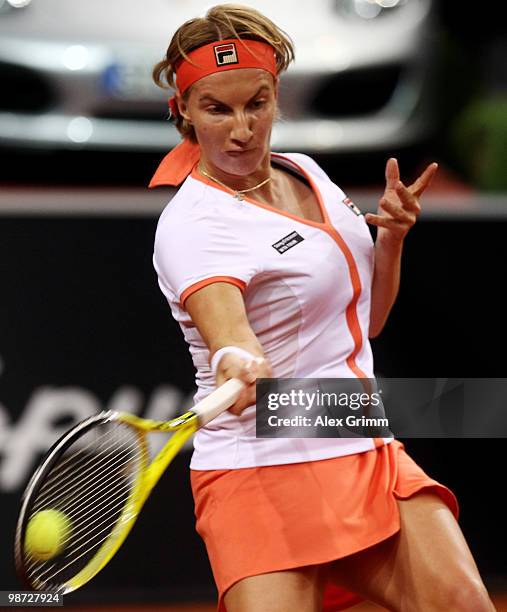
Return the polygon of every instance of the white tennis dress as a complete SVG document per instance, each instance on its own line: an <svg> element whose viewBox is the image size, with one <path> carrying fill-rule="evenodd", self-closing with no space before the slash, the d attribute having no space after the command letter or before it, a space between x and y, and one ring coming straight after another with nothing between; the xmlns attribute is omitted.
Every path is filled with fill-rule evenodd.
<svg viewBox="0 0 507 612"><path fill-rule="evenodd" d="M250 324L277 378L325 378L374 377L372 353L368 338L371 287L374 264L374 245L363 215L310 157L299 153L272 154L272 162L288 167L306 177L317 196L324 223L309 221L248 198L240 202L230 193L194 170L164 210L159 220L155 238L154 263L160 286L189 346L196 370L197 402L216 388L209 365L209 351L184 306L189 295L208 284L219 281L233 283L242 291ZM195 434L191 468L197 470L226 469L293 463L330 458L370 450L393 439L351 438L255 438L255 406L250 406L238 417L227 411Z"/></svg>

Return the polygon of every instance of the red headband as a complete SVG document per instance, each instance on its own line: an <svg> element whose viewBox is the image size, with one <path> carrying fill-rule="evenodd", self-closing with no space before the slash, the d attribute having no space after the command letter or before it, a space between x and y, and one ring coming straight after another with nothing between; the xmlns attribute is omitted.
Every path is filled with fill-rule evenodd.
<svg viewBox="0 0 507 612"><path fill-rule="evenodd" d="M176 84L180 93L184 93L193 83L211 74L235 69L250 68L257 68L265 70L277 77L276 55L273 47L267 43L261 41L242 39L226 39L207 44L191 51L188 55L188 59L182 59L176 66ZM200 156L199 146L184 140L164 158L148 186L153 187L160 185L179 185L191 171ZM169 100L169 106L172 116L176 116L179 110L174 95Z"/></svg>
<svg viewBox="0 0 507 612"><path fill-rule="evenodd" d="M264 42L252 40L226 39L202 46L190 52L187 59L180 60L176 68L176 82L179 92L183 93L195 82L213 73L242 68L259 68L270 72L273 76L277 76L275 51L272 46Z"/></svg>

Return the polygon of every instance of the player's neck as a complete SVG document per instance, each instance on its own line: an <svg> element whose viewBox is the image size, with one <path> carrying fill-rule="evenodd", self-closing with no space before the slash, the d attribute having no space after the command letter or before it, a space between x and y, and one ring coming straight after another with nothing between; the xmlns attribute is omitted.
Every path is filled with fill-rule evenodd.
<svg viewBox="0 0 507 612"><path fill-rule="evenodd" d="M253 173L242 176L225 172L210 161L205 158L201 158L197 169L207 178L216 182L223 187L225 187L235 192L240 192L248 190L244 197L251 197L255 199L272 199L273 195L273 180L276 173L271 167L270 162L270 153L262 161Z"/></svg>

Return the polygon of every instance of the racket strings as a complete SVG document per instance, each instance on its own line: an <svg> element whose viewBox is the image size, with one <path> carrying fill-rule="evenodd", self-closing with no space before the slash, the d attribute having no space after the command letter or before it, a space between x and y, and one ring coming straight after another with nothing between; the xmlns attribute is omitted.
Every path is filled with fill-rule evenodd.
<svg viewBox="0 0 507 612"><path fill-rule="evenodd" d="M102 541L101 534L106 532L106 538L110 530L107 525L101 529L97 529L97 526L102 526L109 521L115 523L119 517L118 513L111 515L111 513L101 515L105 518L101 521L97 521L97 516L104 508L104 504L96 505L97 495L91 494L94 488L89 485L80 492L78 487L79 498L84 499L84 503L79 505L82 514L76 513L76 504L72 504L75 512L69 513L67 504L60 505L60 509L70 518L73 526L73 534L68 538L66 552L67 559L71 556L76 549L82 550L83 545L79 545L83 538L77 536L84 533L86 538L85 545L94 540ZM105 461L102 457L102 462L98 461L101 467L109 471L109 478L96 478L97 488L104 493L100 496L103 500L109 494L113 495L118 503L110 505L113 511L117 508L120 513L125 502L128 498L129 484L123 477L114 486L110 486L115 482L118 472L111 472L112 465L110 461ZM87 550L80 552L79 558L86 554ZM76 486L71 493L76 496ZM94 474L100 473L100 470L95 470ZM65 565L69 568L69 560ZM82 524L81 529L75 528Z"/></svg>
<svg viewBox="0 0 507 612"><path fill-rule="evenodd" d="M66 538L62 545L66 548L66 565L58 569L57 572L60 572L71 565L77 559L88 552L89 533L92 529L95 537L104 533L106 534L104 538L99 541L101 542L109 536L111 532L110 525L110 520L111 516L106 516L98 525L97 522L100 518L88 525L78 533L83 535L79 538L74 537L79 534L73 534L72 537ZM30 561L27 565L29 571L33 570L36 566L40 566L40 562L29 555ZM44 567L36 574L39 580L43 579L45 574L53 568L54 563L48 568ZM87 548L77 557L72 558L71 555L75 555L75 553L83 549L86 545ZM112 510L124 505L124 500L120 500ZM103 525L106 525L100 530L97 528ZM83 543L78 546L81 541Z"/></svg>
<svg viewBox="0 0 507 612"><path fill-rule="evenodd" d="M84 506L86 511L78 515L81 528L72 530L68 537L63 540L62 546L67 548L71 540L74 547L82 540L88 537L89 530L94 526L97 520L104 519L101 524L107 522L110 512L114 511L124 506L125 502L124 496L120 496L118 500L111 501L105 504L97 505L97 500L106 498L110 500L113 494L119 493L123 490L125 494L125 486L122 484L102 493L102 496L94 496L83 502L80 507ZM59 511L65 511L66 516L74 518L73 522L75 524L76 508L71 515L67 507L59 506ZM39 562L30 555L27 556L33 561L28 565L30 569Z"/></svg>
<svg viewBox="0 0 507 612"><path fill-rule="evenodd" d="M58 584L59 587L62 583L61 577L65 569L71 568L75 567L77 562L81 560L81 564L84 568L89 559L89 551L86 550L63 566L58 568L54 573L47 575L55 566L54 564L49 568L35 578L35 584L44 585L49 585L47 586ZM97 548L109 538L110 534L107 534L95 543ZM71 577L75 576L75 571L71 572ZM53 580L58 576L58 581ZM87 562L82 562L84 558ZM45 578L40 577L45 575Z"/></svg>
<svg viewBox="0 0 507 612"><path fill-rule="evenodd" d="M25 552L26 572L32 582L48 589L58 588L81 571L97 553L104 542L110 537L119 521L129 521L128 507L140 473L147 463L146 448L141 442L139 433L131 427L118 422L95 425L74 442L53 467L33 504L30 516L46 509L61 511L69 519L71 527L58 555L46 561L42 561Z"/></svg>
<svg viewBox="0 0 507 612"><path fill-rule="evenodd" d="M79 448L80 444L75 445L80 449L65 460L53 467L51 472L40 491L37 502L34 505L34 511L46 501L51 501L50 494L54 490L61 494L65 494L65 484L70 480L76 480L75 475L77 471L80 471L82 479L87 474L86 465L99 469L102 466L96 460L104 451L112 455L116 450L110 434L104 433L95 440L91 441L84 448ZM66 470L60 471L63 464L67 465ZM68 476L62 477L65 472ZM82 455L86 452L86 456Z"/></svg>
<svg viewBox="0 0 507 612"><path fill-rule="evenodd" d="M70 518L73 525L84 525L80 530L75 528L72 531L72 539L75 544L80 533L86 532L86 528L105 513L115 509L119 506L124 503L123 498L127 492L124 482L115 482L115 475L110 475L106 478L100 478L94 485L102 487L97 493L95 486L88 486L86 490L80 492L80 499L75 500L71 497L68 497L56 504L52 500L45 504L45 508L56 508ZM69 537L64 543L68 541Z"/></svg>
<svg viewBox="0 0 507 612"><path fill-rule="evenodd" d="M63 567L59 567L56 572L50 576L44 577L48 570L45 570L37 576L40 579L48 580L54 577L61 572L72 565L76 561L89 552L89 548L86 548L77 556L72 557L68 552L67 556L66 563ZM110 526L105 526L101 531L94 530L94 536L102 535L104 532L105 534L102 539L99 540L99 543L103 541L109 537L110 533ZM81 545L77 546L73 542L72 551L72 555L74 555L85 547L87 543L86 542Z"/></svg>
<svg viewBox="0 0 507 612"><path fill-rule="evenodd" d="M112 510L123 501L121 496L119 499L114 499L113 495L118 493L125 492L125 488L123 482L106 491L102 491L102 495L96 494L90 497L78 506L72 505L72 515L67 508L63 507L62 510L69 516L78 516L83 527L81 531L85 530L93 520L93 517L103 511L108 507L108 503L100 505L98 502L103 499L110 500L109 505ZM81 532L73 529L72 536L75 542L78 536Z"/></svg>
<svg viewBox="0 0 507 612"><path fill-rule="evenodd" d="M123 507L125 503L125 495L126 491L123 483L121 486L117 486L99 496L94 496L90 498L86 504L80 504L86 511L79 514L74 514L71 516L78 516L82 526L80 530L74 530L70 536L64 540L63 544L67 545L71 539L74 547L83 539L88 537L89 530L95 526L98 520L103 519L99 525L104 524L110 518L108 513L116 511L119 507ZM96 502L102 499L108 500L105 503L100 505ZM120 494L124 494L114 499L113 494ZM66 510L67 517L69 515Z"/></svg>
<svg viewBox="0 0 507 612"><path fill-rule="evenodd" d="M90 480L88 486L80 491L80 497L86 500L85 496L89 490L96 489L99 484L106 485L107 479L111 479L115 477L115 472L106 473L101 480L94 481L92 477L108 468L111 469L128 465L130 461L135 461L136 457L132 450L124 451L117 455L114 454L114 449L109 449L107 454L112 456L109 462L102 464L96 462L97 456L90 460L91 468L80 472L81 479L85 478ZM42 506L47 507L63 499L69 499L75 503L68 506L63 503L57 503L67 512L80 500L73 495L74 492L80 483L75 482L57 494L52 496L46 496L46 490L42 489L40 495L40 499L34 509L37 510ZM68 481L61 484L64 488ZM126 457L127 461L123 461Z"/></svg>

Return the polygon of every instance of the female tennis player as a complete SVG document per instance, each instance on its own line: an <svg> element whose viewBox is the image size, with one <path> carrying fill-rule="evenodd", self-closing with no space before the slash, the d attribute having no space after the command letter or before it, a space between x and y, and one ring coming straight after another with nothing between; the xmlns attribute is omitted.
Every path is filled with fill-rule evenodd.
<svg viewBox="0 0 507 612"><path fill-rule="evenodd" d="M260 438L255 437L255 381L257 377L374 378L369 338L380 334L398 292L403 241L420 212L419 200L437 169L433 163L408 187L400 179L397 161L391 158L386 165L386 186L377 214L362 215L310 157L296 153L273 154L270 150L270 135L277 112L279 76L295 56L290 38L260 12L236 4L211 7L206 16L185 22L174 34L164 59L154 69L155 82L175 88L169 107L183 142L164 158L149 186L178 185L179 189L160 217L155 240L154 262L161 288L188 343L197 372L198 400L232 377L239 377L248 385L234 406L196 434L190 468L198 531L206 545L219 594L219 610L230 612L309 612L342 610L366 599L396 611L490 611L494 609L458 523L458 504L451 490L429 477L407 454L402 444L391 438L320 439ZM378 226L374 245L367 224Z"/></svg>

